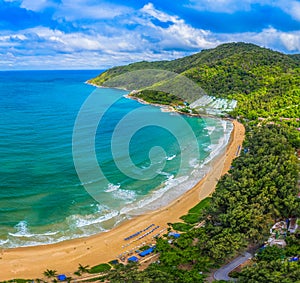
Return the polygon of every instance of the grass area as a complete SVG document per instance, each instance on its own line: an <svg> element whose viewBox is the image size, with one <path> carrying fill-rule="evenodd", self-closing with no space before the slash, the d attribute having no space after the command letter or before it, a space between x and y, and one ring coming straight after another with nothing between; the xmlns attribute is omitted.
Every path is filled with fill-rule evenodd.
<svg viewBox="0 0 300 283"><path fill-rule="evenodd" d="M184 232L186 232L190 230L193 226L189 224L185 223L178 222L176 223L171 224L173 229L177 231Z"/></svg>
<svg viewBox="0 0 300 283"><path fill-rule="evenodd" d="M101 264L94 266L93 267L89 269L89 273L93 274L95 273L99 273L108 271L112 268L111 267L109 264L105 263Z"/></svg>
<svg viewBox="0 0 300 283"><path fill-rule="evenodd" d="M189 224L193 224L197 223L202 212L205 208L209 207L211 200L211 199L209 196L201 201L195 206L188 211L188 214L180 217L185 223Z"/></svg>
<svg viewBox="0 0 300 283"><path fill-rule="evenodd" d="M105 282L106 278L105 276L100 276L98 277L82 281L83 282L97 282L95 281L100 282Z"/></svg>

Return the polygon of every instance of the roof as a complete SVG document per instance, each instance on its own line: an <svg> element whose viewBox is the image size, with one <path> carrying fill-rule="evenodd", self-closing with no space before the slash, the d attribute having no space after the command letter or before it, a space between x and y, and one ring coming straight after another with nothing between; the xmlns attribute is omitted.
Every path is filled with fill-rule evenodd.
<svg viewBox="0 0 300 283"><path fill-rule="evenodd" d="M67 279L66 275L62 274L61 274L57 276L57 279L60 281L65 281Z"/></svg>
<svg viewBox="0 0 300 283"><path fill-rule="evenodd" d="M138 262L138 258L135 256L131 256L133 257L128 258L128 261L134 262Z"/></svg>
<svg viewBox="0 0 300 283"><path fill-rule="evenodd" d="M140 256L143 257L147 255L152 253L154 251L154 247L152 247L148 249L143 251L144 252L139 253Z"/></svg>
<svg viewBox="0 0 300 283"><path fill-rule="evenodd" d="M175 238L179 238L180 236L180 234L179 233L171 232L167 235L172 236Z"/></svg>

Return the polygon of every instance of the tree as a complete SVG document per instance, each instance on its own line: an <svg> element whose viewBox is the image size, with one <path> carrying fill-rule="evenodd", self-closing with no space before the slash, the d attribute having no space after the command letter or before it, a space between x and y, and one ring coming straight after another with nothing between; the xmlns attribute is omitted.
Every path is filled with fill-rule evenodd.
<svg viewBox="0 0 300 283"><path fill-rule="evenodd" d="M78 271L80 274L89 272L89 265L82 266L84 265L79 264Z"/></svg>
<svg viewBox="0 0 300 283"><path fill-rule="evenodd" d="M51 270L47 269L43 274L47 277L49 278L57 276L57 271L55 270Z"/></svg>

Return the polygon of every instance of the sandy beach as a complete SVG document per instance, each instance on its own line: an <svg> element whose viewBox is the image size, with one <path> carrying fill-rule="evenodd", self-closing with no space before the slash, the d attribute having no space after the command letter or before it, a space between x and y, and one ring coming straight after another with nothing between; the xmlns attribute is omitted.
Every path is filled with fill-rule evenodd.
<svg viewBox="0 0 300 283"><path fill-rule="evenodd" d="M157 233L162 229L167 227L167 223L179 221L179 217L187 213L188 210L195 205L202 199L210 195L214 190L218 179L229 170L231 162L236 156L238 148L243 142L245 131L243 125L233 120L234 128L232 132L230 141L225 152L217 157L212 162L211 169L207 175L196 185L178 199L167 206L156 211L141 215L134 218L121 224L110 231L89 237L72 240L50 245L11 249L4 249L0 250L0 280L5 280L19 278L43 278L43 272L47 269L53 269L68 276L74 276L73 272L77 270L79 264L92 266L101 263L107 262L116 258L120 254L131 250L144 243L153 242L153 235ZM161 226L157 230L140 240L135 242L125 241L124 238L146 228L153 223L156 226Z"/></svg>

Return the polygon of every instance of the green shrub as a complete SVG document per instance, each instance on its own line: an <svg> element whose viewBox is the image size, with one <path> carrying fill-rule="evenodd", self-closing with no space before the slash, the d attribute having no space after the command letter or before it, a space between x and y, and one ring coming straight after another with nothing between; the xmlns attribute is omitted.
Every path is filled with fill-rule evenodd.
<svg viewBox="0 0 300 283"><path fill-rule="evenodd" d="M183 223L179 222L177 223L173 223L172 226L174 230L178 231L185 232L189 231L192 227L192 226L186 223Z"/></svg>
<svg viewBox="0 0 300 283"><path fill-rule="evenodd" d="M105 263L101 264L94 266L93 267L89 269L89 273L93 273L91 274L105 272L110 270L111 268L112 267L108 264Z"/></svg>
<svg viewBox="0 0 300 283"><path fill-rule="evenodd" d="M205 208L209 207L211 199L209 196L201 201L195 206L189 210L188 214L180 217L185 223L192 224L199 222L199 219L202 212Z"/></svg>

